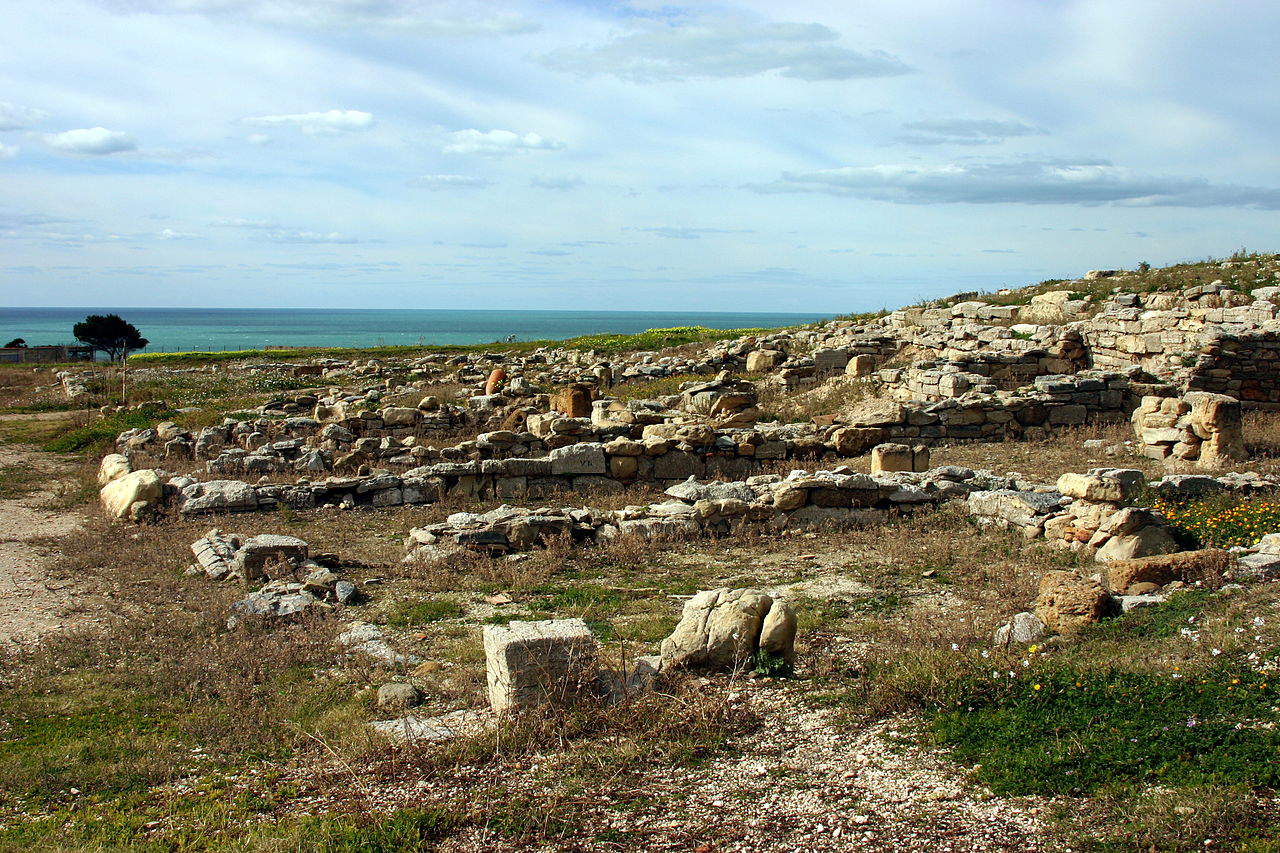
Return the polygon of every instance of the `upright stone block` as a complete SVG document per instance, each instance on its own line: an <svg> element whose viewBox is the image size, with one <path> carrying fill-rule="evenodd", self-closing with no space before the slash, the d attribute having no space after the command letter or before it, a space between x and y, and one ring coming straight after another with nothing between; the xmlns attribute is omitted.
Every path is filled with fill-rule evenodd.
<svg viewBox="0 0 1280 853"><path fill-rule="evenodd" d="M931 453L930 448L926 445L917 445L912 448L912 470L915 472L924 472L929 470L931 466Z"/></svg>
<svg viewBox="0 0 1280 853"><path fill-rule="evenodd" d="M898 472L913 472L915 452L909 445L890 443L885 443L873 448L871 454L871 474L876 474Z"/></svg>
<svg viewBox="0 0 1280 853"><path fill-rule="evenodd" d="M552 409L563 413L572 418L589 418L592 414L592 387L583 383L573 383L568 386L553 396L550 403Z"/></svg>
<svg viewBox="0 0 1280 853"><path fill-rule="evenodd" d="M848 360L846 367L846 375L857 377L866 377L872 375L876 369L876 360L874 356L868 355L856 355Z"/></svg>
<svg viewBox="0 0 1280 853"><path fill-rule="evenodd" d="M515 620L507 625L487 625L484 630L488 690L491 706L498 713L521 710L567 699L595 686L597 673L597 644L585 622L575 619L524 622Z"/></svg>

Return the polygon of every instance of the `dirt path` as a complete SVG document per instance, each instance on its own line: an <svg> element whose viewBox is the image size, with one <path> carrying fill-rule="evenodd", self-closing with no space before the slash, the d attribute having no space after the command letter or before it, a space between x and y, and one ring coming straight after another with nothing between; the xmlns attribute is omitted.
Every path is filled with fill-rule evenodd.
<svg viewBox="0 0 1280 853"><path fill-rule="evenodd" d="M15 483L22 482L29 473L37 476L31 490L14 497L0 498L0 644L31 641L47 631L68 624L80 605L80 595L73 581L50 576L53 559L47 540L65 537L84 524L83 516L73 511L56 508L58 486L68 484L72 466L61 456L41 452L27 445L0 444L0 476L7 476Z"/></svg>

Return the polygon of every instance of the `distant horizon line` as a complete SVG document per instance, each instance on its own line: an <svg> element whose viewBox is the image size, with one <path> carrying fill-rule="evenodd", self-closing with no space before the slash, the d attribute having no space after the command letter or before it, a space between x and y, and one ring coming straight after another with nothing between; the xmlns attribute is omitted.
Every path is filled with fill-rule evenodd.
<svg viewBox="0 0 1280 853"><path fill-rule="evenodd" d="M239 308L221 307L136 305L132 306L12 306L0 307L0 311L37 311L42 310L81 311L121 311L144 310L193 311L328 311L337 312L360 311L420 311L466 313L511 313L519 311L554 313L650 314L764 315L777 316L832 316L842 312L830 311L772 311L750 310L729 311L691 308L687 309L605 309L583 308L516 308L512 309L478 308L361 308L293 306L285 307L245 307Z"/></svg>

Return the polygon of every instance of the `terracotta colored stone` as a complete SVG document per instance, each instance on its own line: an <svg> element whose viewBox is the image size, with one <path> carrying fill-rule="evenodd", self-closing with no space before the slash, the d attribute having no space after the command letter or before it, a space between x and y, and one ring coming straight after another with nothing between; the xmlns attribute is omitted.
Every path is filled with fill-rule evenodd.
<svg viewBox="0 0 1280 853"><path fill-rule="evenodd" d="M579 418L590 417L592 412L592 387L583 383L573 383L558 393L554 395L551 401L551 408L573 418Z"/></svg>
<svg viewBox="0 0 1280 853"><path fill-rule="evenodd" d="M507 378L507 374L505 370L499 367L492 370L488 377L485 387L485 395L491 395L497 393Z"/></svg>

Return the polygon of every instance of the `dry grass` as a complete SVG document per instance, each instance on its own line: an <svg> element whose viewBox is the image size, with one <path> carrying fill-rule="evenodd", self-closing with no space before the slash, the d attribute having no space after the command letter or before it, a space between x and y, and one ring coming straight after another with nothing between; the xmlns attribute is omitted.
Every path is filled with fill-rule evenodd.
<svg viewBox="0 0 1280 853"><path fill-rule="evenodd" d="M872 382L837 376L811 389L792 394L774 382L757 383L759 394L759 406L762 411L761 421L779 420L785 423L806 422L817 416L841 415L865 400L878 396L878 386Z"/></svg>

